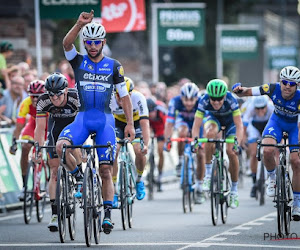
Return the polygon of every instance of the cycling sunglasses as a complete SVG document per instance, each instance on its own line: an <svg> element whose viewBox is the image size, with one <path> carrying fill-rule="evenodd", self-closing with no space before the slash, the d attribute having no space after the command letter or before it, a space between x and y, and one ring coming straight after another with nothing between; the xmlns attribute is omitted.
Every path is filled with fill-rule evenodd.
<svg viewBox="0 0 300 250"><path fill-rule="evenodd" d="M51 97L53 97L55 95L58 97L65 93L65 88L64 90L60 90L56 92L48 91L48 95Z"/></svg>
<svg viewBox="0 0 300 250"><path fill-rule="evenodd" d="M211 97L209 98L213 101L222 101L224 97L225 96L221 97Z"/></svg>
<svg viewBox="0 0 300 250"><path fill-rule="evenodd" d="M38 97L42 94L29 94L30 97L35 98L40 98Z"/></svg>
<svg viewBox="0 0 300 250"><path fill-rule="evenodd" d="M266 106L262 107L255 107L256 110L261 110L265 108Z"/></svg>
<svg viewBox="0 0 300 250"><path fill-rule="evenodd" d="M85 42L87 43L85 44L92 45L92 43L95 43L93 44L98 45L102 43L102 40L86 40Z"/></svg>
<svg viewBox="0 0 300 250"><path fill-rule="evenodd" d="M289 81L285 80L281 80L282 84L286 86L288 83L292 88L292 86L296 86L297 84L297 82Z"/></svg>

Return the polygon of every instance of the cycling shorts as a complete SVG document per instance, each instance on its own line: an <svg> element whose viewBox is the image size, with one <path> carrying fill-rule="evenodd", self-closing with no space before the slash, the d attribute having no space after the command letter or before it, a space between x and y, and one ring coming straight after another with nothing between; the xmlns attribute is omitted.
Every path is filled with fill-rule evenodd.
<svg viewBox="0 0 300 250"><path fill-rule="evenodd" d="M210 114L206 118L205 125L203 126L206 126L211 123L212 123L216 124L218 128L218 132L220 132L222 126L225 126L225 138L233 138L236 134L236 127L234 123L222 124L219 121L216 117Z"/></svg>
<svg viewBox="0 0 300 250"><path fill-rule="evenodd" d="M270 118L264 130L263 134L263 138L271 138L275 139L278 144L282 139L283 132L287 132L288 134L288 138L289 144L298 144L298 129L297 122L288 122L279 117L274 113L273 113ZM299 151L299 147L290 147L290 152L297 152Z"/></svg>
<svg viewBox="0 0 300 250"><path fill-rule="evenodd" d="M112 114L105 113L99 110L94 108L95 109L90 109L83 112L79 112L76 117L74 121L63 129L59 136L59 140L66 140L70 141L74 145L81 145L84 143L91 133L96 133L96 137L95 139L97 145L107 145L108 141L112 147L112 154L108 148L98 148L97 152L99 160L99 164L112 165L115 158L116 150L115 122L114 118Z"/></svg>
<svg viewBox="0 0 300 250"><path fill-rule="evenodd" d="M122 122L118 120L115 120L115 130L117 139L124 139L124 131L125 127L127 124ZM142 131L140 126L139 121L135 121L134 123L135 133L135 138L142 138Z"/></svg>

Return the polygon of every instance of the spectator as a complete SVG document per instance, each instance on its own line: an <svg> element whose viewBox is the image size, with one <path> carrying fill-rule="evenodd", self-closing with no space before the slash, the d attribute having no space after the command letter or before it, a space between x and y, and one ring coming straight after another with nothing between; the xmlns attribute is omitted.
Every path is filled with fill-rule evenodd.
<svg viewBox="0 0 300 250"><path fill-rule="evenodd" d="M12 56L13 52L13 47L12 43L5 41L4 41L0 43L0 82L2 83L2 87L5 88L10 88L10 80L8 76L7 67L7 62L6 60Z"/></svg>
<svg viewBox="0 0 300 250"><path fill-rule="evenodd" d="M3 96L0 100L0 112L1 112L0 116L1 120L5 120L11 123L11 124L15 124L17 115L17 111L20 104L22 100L24 84L24 78L20 76L16 76L11 79L11 88L3 91Z"/></svg>
<svg viewBox="0 0 300 250"><path fill-rule="evenodd" d="M70 88L75 88L75 79L74 72L71 66L67 60L64 60L60 62L59 66L59 70L67 79L69 85L67 86Z"/></svg>
<svg viewBox="0 0 300 250"><path fill-rule="evenodd" d="M36 78L33 73L29 70L27 71L22 75L23 77L25 82L24 86L24 90L27 92L28 87L30 83L31 82L36 79Z"/></svg>

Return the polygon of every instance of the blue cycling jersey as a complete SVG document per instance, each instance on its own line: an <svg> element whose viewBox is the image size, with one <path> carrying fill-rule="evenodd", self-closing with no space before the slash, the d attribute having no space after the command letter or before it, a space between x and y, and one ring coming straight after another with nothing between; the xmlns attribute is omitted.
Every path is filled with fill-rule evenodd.
<svg viewBox="0 0 300 250"><path fill-rule="evenodd" d="M167 122L175 124L175 119L179 119L182 121L187 123L190 129L192 128L194 120L195 113L197 108L199 99L197 101L194 106L192 110L188 111L185 107L182 101L180 96L176 96L170 100L168 110Z"/></svg>
<svg viewBox="0 0 300 250"><path fill-rule="evenodd" d="M270 84L265 84L259 87L259 92L260 90L261 95L267 95L270 97L274 104L274 113L280 118L287 122L293 122L293 123L297 122L298 117L300 108L300 90L296 90L296 92L292 99L288 100L286 100L282 97L281 92L280 83L268 83Z"/></svg>
<svg viewBox="0 0 300 250"><path fill-rule="evenodd" d="M90 60L87 55L82 55L77 53L77 54L70 62L75 74L76 86L78 90L80 102L80 111L83 111L95 108L106 113L111 113L109 105L111 100L112 92L115 84L124 82L124 74L123 69L120 63L116 60L108 57L104 57L100 62L96 63Z"/></svg>

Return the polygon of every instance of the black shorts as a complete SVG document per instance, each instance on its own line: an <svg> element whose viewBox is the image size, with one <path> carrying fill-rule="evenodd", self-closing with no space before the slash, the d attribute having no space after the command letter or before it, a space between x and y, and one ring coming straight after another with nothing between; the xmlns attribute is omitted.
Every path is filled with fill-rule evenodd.
<svg viewBox="0 0 300 250"><path fill-rule="evenodd" d="M115 120L115 127L116 137L119 139L124 139L124 129L127 124L119 121L120 120ZM139 121L135 121L134 123L135 133L135 138L142 138L142 131L140 127Z"/></svg>
<svg viewBox="0 0 300 250"><path fill-rule="evenodd" d="M54 119L49 117L48 123L47 140L46 145L49 146L55 146L59 135L64 128L74 120L74 118L70 119L60 119L59 121L55 120ZM58 158L58 156L55 148L47 148L47 153L50 159L57 158Z"/></svg>

